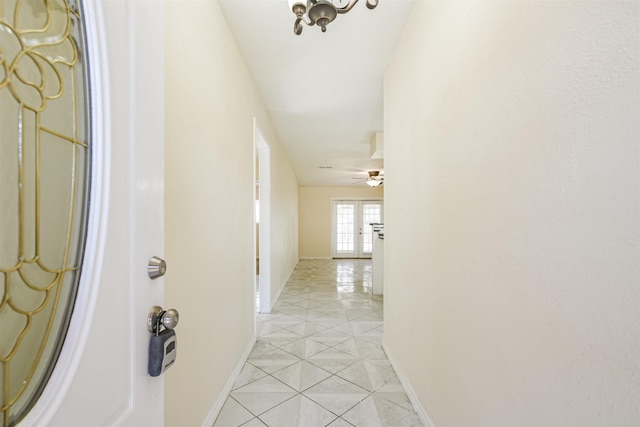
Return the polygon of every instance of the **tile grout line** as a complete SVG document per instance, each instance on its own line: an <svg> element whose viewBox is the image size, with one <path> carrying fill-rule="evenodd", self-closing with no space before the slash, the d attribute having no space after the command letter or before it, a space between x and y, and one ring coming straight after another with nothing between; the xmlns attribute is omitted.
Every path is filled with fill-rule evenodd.
<svg viewBox="0 0 640 427"><path fill-rule="evenodd" d="M370 268L345 268L347 277L340 277L340 262L326 263L329 268L317 268L311 264L309 268L300 268L303 264L309 266L301 261L292 274L274 307L274 313L258 316L258 339L254 348L260 346L261 350L253 359L258 365L250 359L245 362L266 375L231 390L235 392L255 382L270 378L291 391L295 394L257 414L232 396L233 400L255 417L258 421L268 424L260 417L299 396L305 398L336 417L329 422L327 427L338 420L349 425L354 425L343 417L367 400L377 397L404 412L410 411L404 406L377 392L395 380L383 372L388 369L383 363L390 365L389 372L397 380L397 375L384 351L381 340L384 323L382 316L383 298L370 295L370 276ZM333 378L362 390L363 396L346 409L342 408L336 413L304 393ZM329 376L316 381L312 376L311 383L299 391L274 375L303 362ZM259 367L259 360L273 360L259 358L275 351L283 352L294 358L291 363L269 372ZM328 351L344 355L345 359L317 359L327 361L336 360L338 369L334 372L311 358ZM358 369L364 373L368 388L340 375L353 368L353 374L358 375ZM308 340L326 348L307 355ZM375 387L373 374L381 370L383 376L378 378L383 382ZM383 358L369 357L379 349ZM301 366L298 381L302 381L304 374ZM269 332L265 334L261 333L268 324ZM349 312L358 314L349 319ZM303 284L299 279L307 274ZM297 354L296 342L301 347ZM351 371L346 375L354 378ZM396 390L386 393L401 393ZM309 335L310 326L314 331Z"/></svg>

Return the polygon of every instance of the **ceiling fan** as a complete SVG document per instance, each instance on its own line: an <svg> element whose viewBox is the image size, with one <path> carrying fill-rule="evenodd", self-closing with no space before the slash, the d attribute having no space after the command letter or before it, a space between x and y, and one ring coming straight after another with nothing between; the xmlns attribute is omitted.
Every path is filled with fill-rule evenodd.
<svg viewBox="0 0 640 427"><path fill-rule="evenodd" d="M372 186L370 187L375 187L379 185L382 185L384 181L384 171L372 170L367 172L368 174L368 178L353 178L351 179L356 179L362 181L366 181L367 185Z"/></svg>

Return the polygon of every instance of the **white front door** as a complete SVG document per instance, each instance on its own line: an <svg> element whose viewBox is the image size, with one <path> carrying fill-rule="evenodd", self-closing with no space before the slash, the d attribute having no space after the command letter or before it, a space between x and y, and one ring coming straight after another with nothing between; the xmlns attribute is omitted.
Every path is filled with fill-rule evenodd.
<svg viewBox="0 0 640 427"><path fill-rule="evenodd" d="M89 79L93 87L93 132L104 144L93 156L90 216L87 245L83 269L93 272L89 290L80 290L66 339L59 360L41 397L20 425L53 426L162 426L164 422L164 377L152 377L147 374L149 334L147 327L147 315L152 305L164 306L164 281L162 277L152 280L147 273L147 263L152 256L164 257L164 176L163 172L164 140L164 80L163 3L159 1L131 0L86 0L81 2L87 33L87 55L90 71ZM169 275L172 263L167 260Z"/></svg>
<svg viewBox="0 0 640 427"><path fill-rule="evenodd" d="M332 235L332 256L335 258L371 258L373 247L373 233L371 223L383 223L383 202L378 200L333 200L332 219L333 230Z"/></svg>

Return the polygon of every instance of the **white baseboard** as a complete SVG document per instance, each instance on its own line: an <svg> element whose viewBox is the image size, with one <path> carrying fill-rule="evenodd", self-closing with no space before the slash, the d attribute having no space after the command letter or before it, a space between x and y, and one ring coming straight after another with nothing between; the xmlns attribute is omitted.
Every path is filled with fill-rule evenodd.
<svg viewBox="0 0 640 427"><path fill-rule="evenodd" d="M269 313L271 313L278 300L281 295L282 291L286 285L286 281L285 284L278 290L277 295L272 295L271 301L271 305L269 309Z"/></svg>
<svg viewBox="0 0 640 427"><path fill-rule="evenodd" d="M333 259L330 257L299 257L300 260L328 260Z"/></svg>
<svg viewBox="0 0 640 427"><path fill-rule="evenodd" d="M243 368L256 342L257 338L255 333L250 340L238 363L232 372L228 380L218 398L209 412L202 425L202 427L211 427L217 418L233 387Z"/></svg>
<svg viewBox="0 0 640 427"><path fill-rule="evenodd" d="M297 264L292 267L290 272L282 285L275 296L272 296L271 301L271 306L269 310L270 314L273 309L273 308L276 304L283 290L291 277L291 276L296 268L297 268Z"/></svg>
<svg viewBox="0 0 640 427"><path fill-rule="evenodd" d="M386 346L383 339L382 347L398 378L406 392L409 399L422 423L423 423L424 427L435 427L434 423L429 416L426 410L418 398L417 395L410 382L404 373L399 367L395 359Z"/></svg>

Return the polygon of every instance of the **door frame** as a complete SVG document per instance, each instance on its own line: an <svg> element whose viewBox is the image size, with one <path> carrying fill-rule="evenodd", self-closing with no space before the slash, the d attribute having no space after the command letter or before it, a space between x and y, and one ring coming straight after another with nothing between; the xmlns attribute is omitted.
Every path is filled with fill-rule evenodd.
<svg viewBox="0 0 640 427"><path fill-rule="evenodd" d="M256 173L255 160L254 163L254 184L258 178L259 185L260 215L259 236L256 236L255 217L255 202L254 205L254 247L253 258L255 258L256 237L259 237L259 252L260 262L259 275L254 270L254 275L259 281L258 286L260 294L260 302L259 313L269 313L271 310L271 257L270 232L271 172L271 158L270 145L260 128L257 118L254 117L253 121L254 129L254 151L258 157L259 169L256 177ZM256 263L254 259L253 265L255 269ZM255 302L255 292L253 296Z"/></svg>
<svg viewBox="0 0 640 427"><path fill-rule="evenodd" d="M384 197L334 197L330 199L331 207L331 258L351 258L358 259L360 256L360 252L361 238L357 234L356 247L353 256L344 256L346 255L338 256L336 248L336 226L337 228L336 219L335 204L338 202L380 202L384 209ZM357 221L360 222L360 212L356 212ZM364 227L364 224L360 225Z"/></svg>

